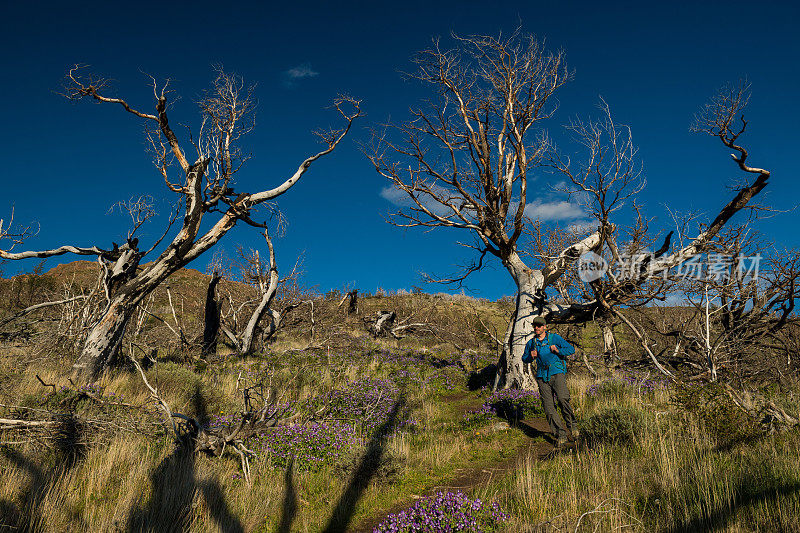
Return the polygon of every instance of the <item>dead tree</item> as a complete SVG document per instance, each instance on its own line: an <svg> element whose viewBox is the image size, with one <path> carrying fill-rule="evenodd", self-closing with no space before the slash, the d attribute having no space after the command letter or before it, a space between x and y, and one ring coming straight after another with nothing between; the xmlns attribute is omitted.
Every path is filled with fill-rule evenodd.
<svg viewBox="0 0 800 533"><path fill-rule="evenodd" d="M601 324L601 331L603 347L603 356L609 364L619 359L618 349L612 323L604 322L606 323Z"/></svg>
<svg viewBox="0 0 800 533"><path fill-rule="evenodd" d="M429 108L412 109L412 120L377 133L367 154L374 166L411 205L395 214L393 224L403 227L449 227L468 231L474 239L471 246L478 258L455 277L436 280L461 284L469 274L481 269L486 256L496 257L510 274L517 288L515 311L506 336L509 340L498 364L504 386L532 387L535 379L520 361L525 343L532 334L532 318L546 314L561 322L591 321L599 311L609 312L634 289L650 280L651 270L639 272L623 286L598 287L594 297L576 303L550 300L544 290L553 286L579 257L588 252L607 249L616 227L611 216L642 188L643 182L629 130L615 125L608 112L601 122L573 123L572 128L580 137L589 157L578 169L556 152L538 125L554 113L553 96L570 77L562 52L549 53L532 37L522 36L519 31L509 37L455 36L456 48L443 51L438 43L414 57L417 69L410 77L431 85L436 95ZM597 230L576 240L550 257L541 258L537 269L526 264L519 249L525 228L529 177L543 166L554 167L568 176L576 191L589 198L598 226ZM724 224L767 184L768 171L746 166L747 152L735 142L744 129L734 134L732 122L743 106L741 101L721 101L716 111L721 121L708 124L708 131L738 153L733 158L742 170L758 177L743 188L704 231L688 246L652 261L656 274L700 253Z"/></svg>
<svg viewBox="0 0 800 533"><path fill-rule="evenodd" d="M205 356L216 354L216 347L220 326L220 319L221 305L217 298L217 286L221 279L220 273L214 271L208 284L204 309L204 327L202 349L202 354Z"/></svg>
<svg viewBox="0 0 800 533"><path fill-rule="evenodd" d="M136 360L131 358L132 363L136 366L144 384L150 392L152 398L165 415L167 423L172 429L180 445L189 447L196 453L204 453L216 456L222 456L226 449L236 452L240 458L245 479L250 484L250 458L256 454L244 445L247 439L273 427L287 417L290 407L288 403L281 403L275 392L267 385L259 384L253 387L245 387L242 391L244 408L237 422L230 427L212 429L202 425L194 418L174 411L156 388L148 380L145 372Z"/></svg>
<svg viewBox="0 0 800 533"><path fill-rule="evenodd" d="M410 309L402 301L398 294L388 300L394 306L394 310L390 311L381 310L362 319L368 330L375 338L390 336L399 340L411 334L417 334L423 331L442 338L430 323L431 309L427 313L422 307L414 306ZM423 313L428 316L419 317Z"/></svg>
<svg viewBox="0 0 800 533"><path fill-rule="evenodd" d="M397 315L395 311L379 311L372 316L364 318L364 321L367 326L368 331L375 337L379 337L388 335L392 329Z"/></svg>
<svg viewBox="0 0 800 533"><path fill-rule="evenodd" d="M656 323L644 315L637 317L639 322L666 340L664 348L678 356L684 356L711 381L717 381L725 373L726 380L751 381L766 373L770 382L780 377L781 359L785 360L785 367L789 367L794 350L792 325L797 323L796 303L800 295L800 251L777 251L746 224L739 224L718 235L708 250L708 262L691 275L678 280L677 287L684 303L679 313L673 313Z"/></svg>
<svg viewBox="0 0 800 533"><path fill-rule="evenodd" d="M255 350L256 340L260 334L262 341L269 341L285 324L286 317L295 309L306 304L310 307L311 334L313 343L314 331L314 302L297 284L299 261L288 275L283 278L279 277L274 247L268 228L264 228L264 236L268 251L268 261L264 264L258 250L246 255L243 250L238 250L241 259L238 263L242 273L241 281L254 288L257 295L241 303L235 302L232 295L227 295L230 309L223 319L222 331L233 345L240 356L248 356ZM239 316L244 311L249 313L246 321L240 325ZM268 324L262 325L266 318Z"/></svg>
<svg viewBox="0 0 800 533"><path fill-rule="evenodd" d="M74 297L58 300L44 302L32 305L22 310L11 316L0 321L0 327L4 326L9 323L25 316L35 311L55 306L58 306L72 303L78 301L87 299L88 295L80 295Z"/></svg>
<svg viewBox="0 0 800 533"><path fill-rule="evenodd" d="M764 169L748 166L748 152L740 140L748 125L743 113L749 98L749 87L741 83L723 87L697 115L693 130L718 138L728 148L735 152L730 157L745 175L736 189L734 197L709 224L700 224L696 233L688 231L690 219L680 221L677 230L679 245L670 248L670 239L675 232L670 232L659 249L653 253L639 253L645 244L654 242L651 236L648 241L646 222L640 214L632 231L634 247L628 249L625 275L617 277L609 276L594 281L590 284L594 297L593 313L612 317L624 323L637 338L645 352L661 372L670 375L670 371L661 365L650 347L650 340L644 328L620 310L624 307L639 307L655 299L663 299L675 284L674 269L679 271L704 252L712 253L721 238L720 234L734 215L745 208L750 208L750 214L761 208L751 204L751 200L766 187L770 172ZM604 193L597 180L598 172L592 172L592 166L585 166L580 174L570 173L568 165L560 164L562 170L580 190L594 196L596 205L602 206ZM603 242L608 262L622 263L620 248L612 231ZM590 129L577 128L585 140L597 136ZM746 222L740 227L746 229L750 223ZM589 180L579 176L592 176Z"/></svg>
<svg viewBox="0 0 800 533"><path fill-rule="evenodd" d="M293 174L274 187L255 192L234 191L234 177L245 161L238 143L253 127L254 100L252 87L246 87L240 77L219 70L208 95L199 102L203 119L198 137L181 140L168 121L169 101L168 83L160 85L153 79L154 108L151 112L140 110L121 98L107 96L108 81L85 75L80 67L74 67L67 76L67 96L72 99L88 99L105 104L115 104L146 125L157 168L168 190L175 194L184 207L183 221L171 241L156 258L144 265L141 260L157 248L170 232L170 227L149 248L142 250L134 232L147 217L137 223L125 243L110 248L65 246L43 251L12 251L32 232L13 228L10 224L1 227L0 239L9 239L11 244L0 249L0 259L17 260L35 257L43 258L70 253L97 257L107 272L104 281L107 303L100 319L89 333L84 347L73 368L80 375L94 375L101 371L118 349L128 322L138 304L169 276L211 248L239 222L264 227L253 220L254 211L259 206L280 196L294 186L314 162L332 152L348 132L354 120L360 116L359 102L347 97L336 98L334 106L344 120L344 128L318 134L326 147L304 160ZM173 165L177 165L180 179L175 183L170 176ZM204 217L208 214L218 217L209 226ZM190 149L197 153L192 162ZM204 222L208 229L201 233Z"/></svg>
<svg viewBox="0 0 800 533"><path fill-rule="evenodd" d="M257 325L266 314L270 317L270 324L265 336L269 338L277 331L281 324L282 320L281 314L271 306L278 289L279 279L275 257L274 247L266 229L264 235L269 251L269 263L266 276L257 250L253 256L255 270L252 274L252 278L257 284L261 298L253 311L241 336L240 355L248 355L252 352L253 341Z"/></svg>
<svg viewBox="0 0 800 533"><path fill-rule="evenodd" d="M38 265L34 273L12 278L4 296L0 296L7 305L12 314L0 320L0 337L11 339L30 336L33 331L45 341L38 346L40 350L61 352L61 348L69 348L71 352L81 336L85 336L88 324L92 324L97 318L97 312L100 301L98 291L102 291L102 287L96 286L92 289L78 286L74 281L66 281L57 287L48 282L44 282L40 273L41 269ZM44 327L34 327L35 324L49 324ZM21 305L28 305L21 309L15 309Z"/></svg>
<svg viewBox="0 0 800 533"><path fill-rule="evenodd" d="M347 309L347 315L358 314L358 289L354 289L354 290L347 292L337 307L341 307L346 301L348 302Z"/></svg>

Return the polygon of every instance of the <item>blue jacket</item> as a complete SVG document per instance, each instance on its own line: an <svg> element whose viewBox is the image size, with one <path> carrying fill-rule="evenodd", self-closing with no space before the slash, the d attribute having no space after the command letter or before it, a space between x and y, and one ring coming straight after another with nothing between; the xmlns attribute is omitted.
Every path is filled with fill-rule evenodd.
<svg viewBox="0 0 800 533"><path fill-rule="evenodd" d="M566 373L566 366L565 357L574 354L575 348L571 345L559 335L554 333L548 332L544 340L540 341L534 336L527 342L523 353L522 360L525 363L531 363L535 357L537 364L537 372L536 377L542 379L548 383L550 376L561 373ZM560 354L552 353L550 349L551 344L557 346Z"/></svg>

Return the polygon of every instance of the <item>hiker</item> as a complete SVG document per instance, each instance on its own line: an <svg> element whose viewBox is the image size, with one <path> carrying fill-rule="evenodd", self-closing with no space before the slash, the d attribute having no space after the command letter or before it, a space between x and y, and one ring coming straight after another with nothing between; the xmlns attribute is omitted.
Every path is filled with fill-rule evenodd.
<svg viewBox="0 0 800 533"><path fill-rule="evenodd" d="M573 440L579 438L574 412L570 403L570 397L566 382L566 366L565 357L571 355L575 352L574 347L557 334L548 332L547 321L542 317L533 318L534 336L526 344L522 358L523 363L531 363L535 358L537 365L536 379L541 399L548 423L556 439L556 444L559 448L565 446L567 439L567 431L569 431ZM560 406L563 423L556 410L556 403Z"/></svg>

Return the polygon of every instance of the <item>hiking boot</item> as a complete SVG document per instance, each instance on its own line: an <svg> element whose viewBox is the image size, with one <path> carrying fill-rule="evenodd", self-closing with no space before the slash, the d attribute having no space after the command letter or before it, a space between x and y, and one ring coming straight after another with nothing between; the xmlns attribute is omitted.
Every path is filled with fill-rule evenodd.
<svg viewBox="0 0 800 533"><path fill-rule="evenodd" d="M571 431L571 440L576 441L580 440L580 430L574 427Z"/></svg>

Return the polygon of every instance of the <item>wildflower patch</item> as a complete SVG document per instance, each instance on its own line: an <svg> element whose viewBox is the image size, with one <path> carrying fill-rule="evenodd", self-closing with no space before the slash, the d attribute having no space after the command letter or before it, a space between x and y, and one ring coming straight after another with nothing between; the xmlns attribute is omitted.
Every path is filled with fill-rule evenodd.
<svg viewBox="0 0 800 533"><path fill-rule="evenodd" d="M497 502L487 503L479 499L471 500L461 492L439 492L433 496L420 499L411 507L403 511L387 516L385 520L373 529L373 533L391 533L420 532L441 533L461 531L486 532L496 531L501 523L509 519L509 515L504 513Z"/></svg>

